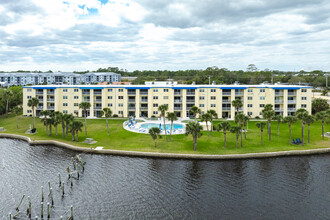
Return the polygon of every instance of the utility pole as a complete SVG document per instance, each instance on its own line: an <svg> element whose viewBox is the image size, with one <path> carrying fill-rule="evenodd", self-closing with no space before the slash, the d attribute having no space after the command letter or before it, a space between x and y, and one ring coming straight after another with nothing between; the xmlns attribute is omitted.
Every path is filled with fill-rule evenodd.
<svg viewBox="0 0 330 220"><path fill-rule="evenodd" d="M328 78L329 74L325 74L326 78L326 88L328 88Z"/></svg>
<svg viewBox="0 0 330 220"><path fill-rule="evenodd" d="M209 86L210 84L210 76L208 77L209 79Z"/></svg>

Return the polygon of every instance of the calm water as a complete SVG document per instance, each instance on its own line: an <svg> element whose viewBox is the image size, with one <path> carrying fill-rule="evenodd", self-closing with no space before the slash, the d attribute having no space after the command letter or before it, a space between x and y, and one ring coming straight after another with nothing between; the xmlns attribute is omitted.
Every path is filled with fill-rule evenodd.
<svg viewBox="0 0 330 220"><path fill-rule="evenodd" d="M70 205L74 206L75 219L251 219L330 219L330 155L325 155L302 157L292 157L269 159L221 161L165 160L81 154L87 163L85 172L79 180L74 180L74 187L70 189L68 180L65 186L65 198L61 198L57 174L60 172L65 180L65 167L72 166L71 159L76 153L72 151L50 146L30 146L25 142L0 138L0 219L8 219L8 212L14 213L22 194L30 195L32 200L32 216L40 215L40 202L41 198L40 187L44 186L46 196L49 190L46 182L50 181L54 191L55 203L51 215L57 219L62 215L68 218ZM25 214L26 206L26 199L20 208ZM22 214L20 219L26 219L26 215Z"/></svg>
<svg viewBox="0 0 330 220"><path fill-rule="evenodd" d="M164 129L164 124L159 123L145 123L141 125L141 127L149 129L153 127L157 127L157 128L161 127L162 128L160 129ZM182 129L184 126L181 124L175 124L175 122L173 125L173 129ZM171 124L166 124L166 129L171 129ZM159 125L161 124L161 126Z"/></svg>

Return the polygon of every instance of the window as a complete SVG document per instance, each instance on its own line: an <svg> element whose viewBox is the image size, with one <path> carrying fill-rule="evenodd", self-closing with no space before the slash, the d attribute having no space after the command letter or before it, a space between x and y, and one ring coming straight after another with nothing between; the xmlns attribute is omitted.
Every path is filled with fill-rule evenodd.
<svg viewBox="0 0 330 220"><path fill-rule="evenodd" d="M155 115L158 115L158 111L153 111L154 116Z"/></svg>
<svg viewBox="0 0 330 220"><path fill-rule="evenodd" d="M123 103L119 103L118 106L119 107L123 107Z"/></svg>
<svg viewBox="0 0 330 220"><path fill-rule="evenodd" d="M200 100L204 100L206 98L204 96L200 96L199 99Z"/></svg>
<svg viewBox="0 0 330 220"><path fill-rule="evenodd" d="M211 107L216 107L216 104L211 104Z"/></svg>
<svg viewBox="0 0 330 220"><path fill-rule="evenodd" d="M304 92L307 92L307 89L303 89L300 91Z"/></svg>
<svg viewBox="0 0 330 220"><path fill-rule="evenodd" d="M27 113L32 113L32 110L27 110Z"/></svg>
<svg viewBox="0 0 330 220"><path fill-rule="evenodd" d="M248 112L248 115L251 116L252 114L252 112Z"/></svg>
<svg viewBox="0 0 330 220"><path fill-rule="evenodd" d="M154 101L155 100L158 100L158 96L153 96Z"/></svg>
<svg viewBox="0 0 330 220"><path fill-rule="evenodd" d="M108 103L108 107L112 107L112 103Z"/></svg>
<svg viewBox="0 0 330 220"><path fill-rule="evenodd" d="M165 92L166 92L170 91L167 89L162 90Z"/></svg>
<svg viewBox="0 0 330 220"><path fill-rule="evenodd" d="M120 115L123 115L123 111L118 111L119 116Z"/></svg>
<svg viewBox="0 0 330 220"><path fill-rule="evenodd" d="M165 101L166 100L168 99L168 96L165 96L163 97Z"/></svg>
<svg viewBox="0 0 330 220"><path fill-rule="evenodd" d="M31 92L33 90L31 89L27 89L27 92Z"/></svg>
<svg viewBox="0 0 330 220"><path fill-rule="evenodd" d="M305 104L301 104L301 108L307 108L307 105Z"/></svg>
<svg viewBox="0 0 330 220"><path fill-rule="evenodd" d="M211 92L216 92L216 89L211 89Z"/></svg>
<svg viewBox="0 0 330 220"><path fill-rule="evenodd" d="M265 89L260 89L260 92L265 92Z"/></svg>
<svg viewBox="0 0 330 220"><path fill-rule="evenodd" d="M302 97L302 100L307 100L307 97Z"/></svg>
<svg viewBox="0 0 330 220"><path fill-rule="evenodd" d="M68 106L68 103L63 103L64 108L65 107Z"/></svg>
<svg viewBox="0 0 330 220"><path fill-rule="evenodd" d="M79 106L79 103L74 103L74 106L77 107Z"/></svg>
<svg viewBox="0 0 330 220"><path fill-rule="evenodd" d="M27 96L27 99L31 99L33 97L31 96Z"/></svg>
<svg viewBox="0 0 330 220"><path fill-rule="evenodd" d="M74 89L74 92L78 92L79 90L78 89Z"/></svg>
<svg viewBox="0 0 330 220"><path fill-rule="evenodd" d="M204 89L200 89L199 92L205 92L205 90Z"/></svg>
<svg viewBox="0 0 330 220"><path fill-rule="evenodd" d="M158 92L158 89L153 89L153 92Z"/></svg>
<svg viewBox="0 0 330 220"><path fill-rule="evenodd" d="M265 100L265 96L260 96L260 100Z"/></svg>
<svg viewBox="0 0 330 220"><path fill-rule="evenodd" d="M117 91L122 92L123 92L123 89L120 89Z"/></svg>
<svg viewBox="0 0 330 220"><path fill-rule="evenodd" d="M211 96L211 100L216 100L216 96Z"/></svg>
<svg viewBox="0 0 330 220"><path fill-rule="evenodd" d="M63 96L63 99L68 99L68 96Z"/></svg>
<svg viewBox="0 0 330 220"><path fill-rule="evenodd" d="M260 108L264 108L265 104L260 104Z"/></svg>
<svg viewBox="0 0 330 220"><path fill-rule="evenodd" d="M153 104L153 107L158 107L158 104Z"/></svg>
<svg viewBox="0 0 330 220"><path fill-rule="evenodd" d="M74 114L77 115L78 115L78 110L74 110Z"/></svg>
<svg viewBox="0 0 330 220"><path fill-rule="evenodd" d="M79 99L79 97L78 96L74 96L74 99Z"/></svg>
<svg viewBox="0 0 330 220"><path fill-rule="evenodd" d="M108 89L108 92L112 92L112 89Z"/></svg>
<svg viewBox="0 0 330 220"><path fill-rule="evenodd" d="M108 96L108 99L112 99L112 96Z"/></svg>
<svg viewBox="0 0 330 220"><path fill-rule="evenodd" d="M253 92L253 89L248 89L248 92Z"/></svg>
<svg viewBox="0 0 330 220"><path fill-rule="evenodd" d="M118 99L123 99L123 96L118 96Z"/></svg>
<svg viewBox="0 0 330 220"><path fill-rule="evenodd" d="M63 113L66 114L68 113L68 110L63 110Z"/></svg>
<svg viewBox="0 0 330 220"><path fill-rule="evenodd" d="M199 104L199 107L204 107L204 104Z"/></svg>
<svg viewBox="0 0 330 220"><path fill-rule="evenodd" d="M63 89L63 92L68 92L68 89Z"/></svg>
<svg viewBox="0 0 330 220"><path fill-rule="evenodd" d="M253 97L249 96L248 95L248 100L253 100Z"/></svg>
<svg viewBox="0 0 330 220"><path fill-rule="evenodd" d="M259 115L262 116L262 112L259 112Z"/></svg>
<svg viewBox="0 0 330 220"><path fill-rule="evenodd" d="M254 106L252 104L248 104L247 107L252 108Z"/></svg>

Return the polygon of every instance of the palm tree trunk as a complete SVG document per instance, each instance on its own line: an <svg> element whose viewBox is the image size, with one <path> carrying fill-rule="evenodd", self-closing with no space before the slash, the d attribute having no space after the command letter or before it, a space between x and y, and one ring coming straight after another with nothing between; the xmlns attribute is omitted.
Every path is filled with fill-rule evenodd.
<svg viewBox="0 0 330 220"><path fill-rule="evenodd" d="M75 132L74 131L70 133L72 133L72 141L75 141Z"/></svg>
<svg viewBox="0 0 330 220"><path fill-rule="evenodd" d="M236 148L238 148L238 143L239 135L236 135Z"/></svg>
<svg viewBox="0 0 330 220"><path fill-rule="evenodd" d="M290 134L289 144L291 145L292 136L291 133L291 125L289 125L289 136Z"/></svg>
<svg viewBox="0 0 330 220"><path fill-rule="evenodd" d="M277 131L279 137L279 128L280 122L278 122Z"/></svg>
<svg viewBox="0 0 330 220"><path fill-rule="evenodd" d="M243 140L242 142L243 138L243 132L241 131L241 148L242 148L243 143L242 145ZM242 126L241 125L241 129L242 130Z"/></svg>
<svg viewBox="0 0 330 220"><path fill-rule="evenodd" d="M68 134L69 121L66 122L66 127L65 136L69 135Z"/></svg>
<svg viewBox="0 0 330 220"><path fill-rule="evenodd" d="M308 143L310 143L310 123L308 126Z"/></svg>
<svg viewBox="0 0 330 220"><path fill-rule="evenodd" d="M59 135L58 134L57 129L57 125L55 125L55 136Z"/></svg>
<svg viewBox="0 0 330 220"><path fill-rule="evenodd" d="M224 148L226 148L226 132L224 130Z"/></svg>
<svg viewBox="0 0 330 220"><path fill-rule="evenodd" d="M209 133L208 124L206 120L207 133L209 139Z"/></svg>
<svg viewBox="0 0 330 220"><path fill-rule="evenodd" d="M47 122L45 122L46 132L47 136L49 136L48 126Z"/></svg>
<svg viewBox="0 0 330 220"><path fill-rule="evenodd" d="M18 130L18 115L16 113L16 117L17 127Z"/></svg>
<svg viewBox="0 0 330 220"><path fill-rule="evenodd" d="M9 103L9 99L7 99L6 106L6 114L8 114Z"/></svg>
<svg viewBox="0 0 330 220"><path fill-rule="evenodd" d="M85 119L85 135L87 138L87 124L86 115L87 113L85 109L84 113Z"/></svg>
<svg viewBox="0 0 330 220"><path fill-rule="evenodd" d="M197 143L197 137L193 137L193 150L196 151Z"/></svg>
<svg viewBox="0 0 330 220"><path fill-rule="evenodd" d="M108 118L106 118L107 128L107 132L109 137L109 129L108 122Z"/></svg>
<svg viewBox="0 0 330 220"><path fill-rule="evenodd" d="M35 128L35 120L34 107L32 107L33 119L33 128Z"/></svg>
<svg viewBox="0 0 330 220"><path fill-rule="evenodd" d="M165 114L163 115L164 123L165 136L166 142L167 140L166 128L165 121Z"/></svg>
<svg viewBox="0 0 330 220"><path fill-rule="evenodd" d="M64 139L65 135L65 125L63 120L62 122L62 136Z"/></svg>
<svg viewBox="0 0 330 220"><path fill-rule="evenodd" d="M263 146L263 130L261 130L261 146Z"/></svg>
<svg viewBox="0 0 330 220"><path fill-rule="evenodd" d="M322 121L322 138L324 141L324 121Z"/></svg>
<svg viewBox="0 0 330 220"><path fill-rule="evenodd" d="M53 135L52 134L52 125L50 123L49 128L49 136Z"/></svg>
<svg viewBox="0 0 330 220"><path fill-rule="evenodd" d="M157 138L156 136L155 143L155 149L157 146Z"/></svg>
<svg viewBox="0 0 330 220"><path fill-rule="evenodd" d="M271 141L271 122L268 122L268 125L269 129L268 127L269 137L269 141Z"/></svg>
<svg viewBox="0 0 330 220"><path fill-rule="evenodd" d="M244 124L244 139L246 139L246 132L247 134L246 129L246 124Z"/></svg>
<svg viewBox="0 0 330 220"><path fill-rule="evenodd" d="M76 130L76 142L78 142L78 130Z"/></svg>
<svg viewBox="0 0 330 220"><path fill-rule="evenodd" d="M213 119L211 119L211 136L213 136Z"/></svg>
<svg viewBox="0 0 330 220"><path fill-rule="evenodd" d="M304 131L305 125L303 125L302 130L302 146L304 146Z"/></svg>
<svg viewBox="0 0 330 220"><path fill-rule="evenodd" d="M171 119L171 125L170 136L170 140L171 142L171 138L173 127L173 121Z"/></svg>

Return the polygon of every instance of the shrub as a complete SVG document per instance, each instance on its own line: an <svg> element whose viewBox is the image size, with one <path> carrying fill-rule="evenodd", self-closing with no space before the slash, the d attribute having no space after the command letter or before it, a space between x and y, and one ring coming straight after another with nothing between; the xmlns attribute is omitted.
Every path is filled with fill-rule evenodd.
<svg viewBox="0 0 330 220"><path fill-rule="evenodd" d="M156 118L156 116L154 115L152 115L151 118Z"/></svg>
<svg viewBox="0 0 330 220"><path fill-rule="evenodd" d="M118 118L118 116L119 115L115 114L114 113L113 118Z"/></svg>
<svg viewBox="0 0 330 220"><path fill-rule="evenodd" d="M256 116L255 119L260 119L260 117L258 116Z"/></svg>

